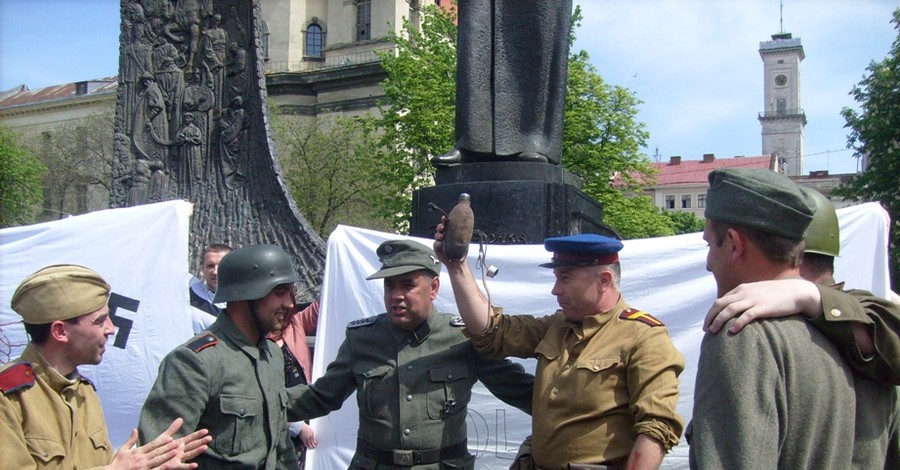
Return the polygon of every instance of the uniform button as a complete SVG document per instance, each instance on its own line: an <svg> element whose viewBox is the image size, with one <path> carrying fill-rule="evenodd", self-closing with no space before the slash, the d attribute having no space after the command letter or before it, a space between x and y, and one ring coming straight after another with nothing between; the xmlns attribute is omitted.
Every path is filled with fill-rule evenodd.
<svg viewBox="0 0 900 470"><path fill-rule="evenodd" d="M570 364L569 366L568 364L564 366L564 370L566 370L570 369Z"/></svg>
<svg viewBox="0 0 900 470"><path fill-rule="evenodd" d="M832 313L830 314L835 317L839 317L843 314L842 313L839 309L835 308L833 308L830 313Z"/></svg>
<svg viewBox="0 0 900 470"><path fill-rule="evenodd" d="M452 380L453 379L453 375L452 374L448 374L447 378L448 380Z"/></svg>
<svg viewBox="0 0 900 470"><path fill-rule="evenodd" d="M407 365L407 370L412 370L413 368L413 366L411 365Z"/></svg>
<svg viewBox="0 0 900 470"><path fill-rule="evenodd" d="M412 401L413 397L411 394L406 396L406 401Z"/></svg>
<svg viewBox="0 0 900 470"><path fill-rule="evenodd" d="M243 408L242 407L239 411L239 415L243 417L245 414L245 409Z"/></svg>
<svg viewBox="0 0 900 470"><path fill-rule="evenodd" d="M45 457L49 456L48 455L48 452L46 451L44 451L42 455Z"/></svg>
<svg viewBox="0 0 900 470"><path fill-rule="evenodd" d="M407 428L403 430L403 434L406 436L410 435L411 432L410 429Z"/></svg>

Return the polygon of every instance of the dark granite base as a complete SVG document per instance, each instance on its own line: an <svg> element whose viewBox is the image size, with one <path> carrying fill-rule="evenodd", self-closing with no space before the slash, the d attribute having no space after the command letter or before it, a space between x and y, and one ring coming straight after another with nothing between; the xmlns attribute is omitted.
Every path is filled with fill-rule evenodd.
<svg viewBox="0 0 900 470"><path fill-rule="evenodd" d="M557 166L545 164L510 162L467 164L438 169L437 186L414 191L410 235L431 238L442 214L429 208L427 203L432 202L448 213L456 203L459 195L464 192L470 195L475 218L475 229L484 232L487 237L486 242L496 244L541 244L546 237L585 233L598 233L620 238L613 230L602 223L603 209L600 204L580 191L580 181L576 176Z"/></svg>

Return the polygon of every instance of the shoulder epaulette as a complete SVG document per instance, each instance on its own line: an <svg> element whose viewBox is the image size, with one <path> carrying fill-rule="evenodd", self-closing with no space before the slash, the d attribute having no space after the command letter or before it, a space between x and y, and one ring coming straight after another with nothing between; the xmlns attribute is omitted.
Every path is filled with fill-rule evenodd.
<svg viewBox="0 0 900 470"><path fill-rule="evenodd" d="M196 353L198 353L203 350L209 347L215 346L221 340L211 332L204 332L206 333L197 336L191 340L186 344L187 347Z"/></svg>
<svg viewBox="0 0 900 470"><path fill-rule="evenodd" d="M361 319L356 320L351 322L347 324L347 329L353 329L362 327L369 326L375 323L378 318L374 316L372 317L368 317Z"/></svg>
<svg viewBox="0 0 900 470"><path fill-rule="evenodd" d="M665 326L664 323L654 317L648 313L630 307L629 309L623 310L619 317L622 319L629 320L639 321L652 327L661 326Z"/></svg>
<svg viewBox="0 0 900 470"><path fill-rule="evenodd" d="M21 362L10 366L0 372L0 391L5 395L33 386L35 382L32 365L28 362Z"/></svg>
<svg viewBox="0 0 900 470"><path fill-rule="evenodd" d="M464 327L465 323L461 316L455 316L451 318L450 322L450 326L457 327Z"/></svg>

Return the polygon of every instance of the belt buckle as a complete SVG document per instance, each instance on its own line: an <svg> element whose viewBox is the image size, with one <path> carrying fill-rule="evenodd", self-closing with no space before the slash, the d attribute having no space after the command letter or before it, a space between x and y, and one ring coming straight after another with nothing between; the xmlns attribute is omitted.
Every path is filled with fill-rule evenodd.
<svg viewBox="0 0 900 470"><path fill-rule="evenodd" d="M392 451L393 457L393 461L394 465L405 466L413 466L413 450L403 449L396 449Z"/></svg>

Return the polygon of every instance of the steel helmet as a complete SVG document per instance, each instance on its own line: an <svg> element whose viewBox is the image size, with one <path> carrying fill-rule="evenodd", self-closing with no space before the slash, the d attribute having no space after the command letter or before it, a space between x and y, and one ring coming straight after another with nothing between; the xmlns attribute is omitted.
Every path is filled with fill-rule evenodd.
<svg viewBox="0 0 900 470"><path fill-rule="evenodd" d="M833 204L821 193L813 189L802 187L800 188L816 201L816 210L805 237L805 253L813 253L837 257L840 251L840 234L838 219Z"/></svg>
<svg viewBox="0 0 900 470"><path fill-rule="evenodd" d="M271 245L255 245L240 248L230 252L223 257L218 268L218 285L214 299L215 303L244 300L254 300L262 298L269 294L278 285L297 282L300 278L293 266L291 259L284 250L277 246Z"/></svg>

